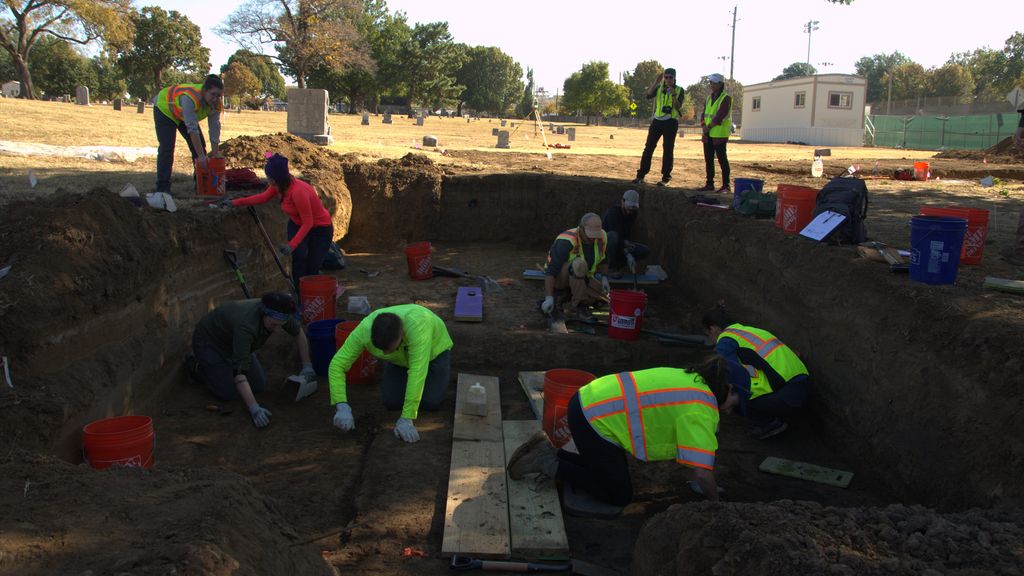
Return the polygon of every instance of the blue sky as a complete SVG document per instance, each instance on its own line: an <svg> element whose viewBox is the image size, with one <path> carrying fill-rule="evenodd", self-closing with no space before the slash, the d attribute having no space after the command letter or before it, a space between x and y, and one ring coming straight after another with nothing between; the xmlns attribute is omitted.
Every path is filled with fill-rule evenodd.
<svg viewBox="0 0 1024 576"><path fill-rule="evenodd" d="M641 60L654 59L677 69L681 84L696 82L700 76L716 71L728 74L730 49L732 8L738 6L734 77L745 85L767 81L791 63L806 61L808 38L802 27L811 19L820 22L811 37L811 63L822 72L854 73L854 62L862 56L899 50L926 67L942 65L952 53L983 47L1002 48L1005 39L1024 27L1020 6L1010 0L975 0L953 12L934 0L855 0L851 6L834 5L824 0L749 0L737 2L672 3L644 1L613 3L577 0L508 3L483 0L388 0L389 9L406 11L411 23L445 20L457 41L472 45L496 45L526 67L533 67L537 84L552 93L561 89L564 79L588 60L608 61L614 80ZM204 44L211 49L211 61L216 71L236 49L215 35L212 29L241 3L236 1L164 0L161 5L184 13L202 28ZM515 18L498 18L497 13Z"/></svg>

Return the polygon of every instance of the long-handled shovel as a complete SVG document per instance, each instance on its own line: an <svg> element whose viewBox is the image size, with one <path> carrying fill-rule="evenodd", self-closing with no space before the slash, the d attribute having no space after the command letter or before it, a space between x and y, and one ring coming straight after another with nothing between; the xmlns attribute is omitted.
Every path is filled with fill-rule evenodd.
<svg viewBox="0 0 1024 576"><path fill-rule="evenodd" d="M291 288L292 294L298 297L298 291L290 276L284 267L278 255L273 243L262 222L256 210L253 206L248 206L248 210L254 219L263 236L268 247L278 267L286 281Z"/></svg>
<svg viewBox="0 0 1024 576"><path fill-rule="evenodd" d="M246 298L251 298L251 294L247 285L246 281L238 263L237 255L235 251L229 250L224 250L223 253L225 259L233 271L241 286L243 292Z"/></svg>

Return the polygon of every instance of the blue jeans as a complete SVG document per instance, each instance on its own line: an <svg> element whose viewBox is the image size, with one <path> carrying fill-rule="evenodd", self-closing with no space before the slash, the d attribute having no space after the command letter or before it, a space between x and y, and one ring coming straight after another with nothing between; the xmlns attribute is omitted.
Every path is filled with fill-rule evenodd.
<svg viewBox="0 0 1024 576"><path fill-rule="evenodd" d="M313 227L296 249L291 254L291 268L294 285L298 290L300 277L318 274L333 240L333 225ZM296 234L300 226L289 220L287 227L287 236L290 241Z"/></svg>
<svg viewBox="0 0 1024 576"><path fill-rule="evenodd" d="M177 137L180 132L187 144L194 161L198 156L198 151L194 149L193 144L188 134L185 123L177 124L163 113L160 109L154 106L154 120L158 143L156 192L171 192L171 176ZM205 140L200 130L200 140L205 150Z"/></svg>
<svg viewBox="0 0 1024 576"><path fill-rule="evenodd" d="M619 236L618 232L614 231L607 231L607 252L609 269L614 270L625 266L625 246L623 241ZM650 255L650 248L644 244L632 242L632 254L637 261L645 259Z"/></svg>
<svg viewBox="0 0 1024 576"><path fill-rule="evenodd" d="M450 377L450 349L430 361L420 405L421 410L432 411L438 410L446 394ZM386 361L381 388L381 394L384 406L389 410L400 410L404 406L408 375L408 369Z"/></svg>

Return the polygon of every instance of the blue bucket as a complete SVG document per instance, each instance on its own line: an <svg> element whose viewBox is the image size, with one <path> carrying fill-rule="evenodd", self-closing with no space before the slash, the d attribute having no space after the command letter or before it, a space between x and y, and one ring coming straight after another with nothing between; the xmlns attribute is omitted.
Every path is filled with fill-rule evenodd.
<svg viewBox="0 0 1024 576"><path fill-rule="evenodd" d="M909 273L911 280L935 285L951 284L956 280L963 241L967 227L967 220L961 218L919 215L911 218L911 251Z"/></svg>
<svg viewBox="0 0 1024 576"><path fill-rule="evenodd" d="M759 192L763 192L764 181L759 179L741 178L735 178L733 188L734 196L731 207L735 209L740 205L741 193L747 190L755 190Z"/></svg>
<svg viewBox="0 0 1024 576"><path fill-rule="evenodd" d="M337 325L345 320L335 318L311 322L307 327L307 335L312 363L317 376L326 376L330 362L337 351L335 336L335 330Z"/></svg>

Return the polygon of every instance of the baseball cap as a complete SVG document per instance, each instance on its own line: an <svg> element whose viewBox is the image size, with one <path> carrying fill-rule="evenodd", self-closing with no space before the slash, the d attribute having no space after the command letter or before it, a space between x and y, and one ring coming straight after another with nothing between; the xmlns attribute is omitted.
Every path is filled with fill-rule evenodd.
<svg viewBox="0 0 1024 576"><path fill-rule="evenodd" d="M714 73L708 76L708 81L716 83L724 83L724 76L718 73Z"/></svg>
<svg viewBox="0 0 1024 576"><path fill-rule="evenodd" d="M581 218L581 224L588 237L593 238L599 238L602 234L602 223L599 215L592 213L588 213Z"/></svg>
<svg viewBox="0 0 1024 576"><path fill-rule="evenodd" d="M623 197L624 206L631 208L639 208L639 193L635 190L630 189L624 192Z"/></svg>

